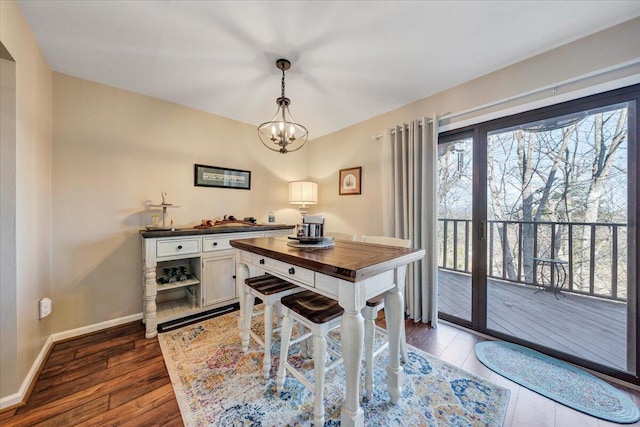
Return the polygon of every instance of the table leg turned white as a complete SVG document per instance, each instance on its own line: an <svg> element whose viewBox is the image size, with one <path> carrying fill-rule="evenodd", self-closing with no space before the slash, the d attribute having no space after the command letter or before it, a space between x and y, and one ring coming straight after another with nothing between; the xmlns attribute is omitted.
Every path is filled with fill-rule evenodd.
<svg viewBox="0 0 640 427"><path fill-rule="evenodd" d="M341 321L341 335L343 358L346 381L344 406L341 411L341 425L349 427L364 425L364 413L360 405L360 373L363 350L364 326L364 319L359 310L347 310L346 308Z"/></svg>
<svg viewBox="0 0 640 427"><path fill-rule="evenodd" d="M387 386L391 402L397 404L402 394L402 386L404 378L403 368L400 364L400 339L401 325L403 321L403 311L404 304L402 294L397 286L389 290L385 295L385 314L387 325L389 344L389 363L387 369Z"/></svg>

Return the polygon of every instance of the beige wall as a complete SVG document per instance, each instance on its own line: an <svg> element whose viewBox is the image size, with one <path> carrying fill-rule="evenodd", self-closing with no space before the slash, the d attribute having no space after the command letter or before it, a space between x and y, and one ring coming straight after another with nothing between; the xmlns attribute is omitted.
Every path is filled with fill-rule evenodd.
<svg viewBox="0 0 640 427"><path fill-rule="evenodd" d="M221 218L228 213L240 218L251 216L266 222L269 210L276 212L277 223L295 223L299 217L298 211L287 203L287 181L308 178L308 148L284 156L265 149L257 138L256 127L163 101L54 72L53 191L53 297L54 303L53 332L63 331L138 313L142 310L141 270L139 228L151 223L151 212L144 205L161 202L161 190L168 193L168 201L181 207L168 210L168 217L173 218L176 225L190 227L199 224L202 218ZM251 171L251 191L198 187L193 186L194 167L196 163Z"/></svg>
<svg viewBox="0 0 640 427"><path fill-rule="evenodd" d="M640 17L606 30L426 98L313 141L310 148L310 176L318 181L322 198L315 210L327 217L326 230L359 234L383 234L382 149L386 139L387 129L411 120L460 112L514 96L592 72L640 58ZM460 117L454 120L469 120L499 110L564 95L572 91L628 76L640 77L640 66L636 65L600 77L587 79L578 83L560 87L555 94L550 90ZM338 196L338 173L339 169L354 166L363 166L362 196ZM378 135L385 135L384 139L373 139ZM448 120L444 124L453 125Z"/></svg>
<svg viewBox="0 0 640 427"><path fill-rule="evenodd" d="M40 321L38 317L38 299L51 294L50 268L51 254L51 95L52 88L51 72L33 36L16 3L12 0L2 0L0 4L0 40L15 61L16 84L15 141L16 189L15 206L17 243L15 247L16 254L15 297L5 298L4 289L0 299L0 310L15 311L14 323L3 318L2 330L16 336L16 351L7 355L3 351L0 363L0 398L16 393L49 335L51 318Z"/></svg>

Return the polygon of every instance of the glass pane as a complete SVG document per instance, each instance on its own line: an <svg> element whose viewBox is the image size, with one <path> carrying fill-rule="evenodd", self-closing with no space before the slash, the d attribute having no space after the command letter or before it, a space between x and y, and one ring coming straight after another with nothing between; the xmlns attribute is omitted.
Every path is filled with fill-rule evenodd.
<svg viewBox="0 0 640 427"><path fill-rule="evenodd" d="M439 312L471 322L471 245L472 191L473 166L472 161L472 137L438 144L439 202L439 265Z"/></svg>
<svg viewBox="0 0 640 427"><path fill-rule="evenodd" d="M627 264L628 182L627 103L581 112L494 131L487 135L487 208L488 220L487 257L488 263L487 328L492 330L623 371L629 371L627 353Z"/></svg>

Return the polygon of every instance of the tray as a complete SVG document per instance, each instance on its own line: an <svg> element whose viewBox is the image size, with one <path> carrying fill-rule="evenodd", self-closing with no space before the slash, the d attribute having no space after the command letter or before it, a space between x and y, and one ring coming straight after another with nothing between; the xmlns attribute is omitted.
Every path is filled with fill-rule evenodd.
<svg viewBox="0 0 640 427"><path fill-rule="evenodd" d="M174 227L153 226L152 226L146 226L147 231L171 231Z"/></svg>
<svg viewBox="0 0 640 427"><path fill-rule="evenodd" d="M319 249L327 249L332 248L336 245L332 238L328 238L320 242L310 243L303 243L296 241L287 242L287 246L288 246L300 249L308 249L312 250Z"/></svg>
<svg viewBox="0 0 640 427"><path fill-rule="evenodd" d="M334 240L331 238L326 238L322 236L316 237L304 237L288 236L288 239L295 240L301 243L308 244L315 244L320 243L327 239Z"/></svg>

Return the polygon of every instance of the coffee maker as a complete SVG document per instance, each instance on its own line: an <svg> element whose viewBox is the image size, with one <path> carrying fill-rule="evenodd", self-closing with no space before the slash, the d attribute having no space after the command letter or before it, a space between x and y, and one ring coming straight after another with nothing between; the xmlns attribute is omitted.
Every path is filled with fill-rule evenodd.
<svg viewBox="0 0 640 427"><path fill-rule="evenodd" d="M296 233L297 237L302 238L315 238L322 239L324 235L324 217L320 216L310 216L308 215L303 218L302 224L298 224Z"/></svg>

